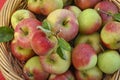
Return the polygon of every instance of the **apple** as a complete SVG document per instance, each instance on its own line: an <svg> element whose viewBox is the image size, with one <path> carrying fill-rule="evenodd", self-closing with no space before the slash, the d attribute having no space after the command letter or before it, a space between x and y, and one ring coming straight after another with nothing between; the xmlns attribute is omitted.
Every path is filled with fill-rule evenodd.
<svg viewBox="0 0 120 80"><path fill-rule="evenodd" d="M73 0L61 0L63 1L63 5L66 6L67 6L73 3Z"/></svg>
<svg viewBox="0 0 120 80"><path fill-rule="evenodd" d="M120 63L119 65L120 61L120 56L118 52L114 50L108 50L106 51L105 51L98 55L98 66L101 70L102 71L107 74L112 74L118 70L119 68L120 70Z"/></svg>
<svg viewBox="0 0 120 80"><path fill-rule="evenodd" d="M105 1L102 1L96 4L95 9L98 10L99 13L102 19L103 24L106 24L108 22L113 21L113 19L111 15L116 14L114 13L118 13L119 9L118 8L113 2L107 1L103 0Z"/></svg>
<svg viewBox="0 0 120 80"><path fill-rule="evenodd" d="M57 38L56 37L51 35L52 36L47 36L46 33L41 30L38 31L33 33L33 34L32 38L30 42L31 46L35 53L41 56L45 55L52 51L53 49L54 51L54 49L57 44Z"/></svg>
<svg viewBox="0 0 120 80"><path fill-rule="evenodd" d="M75 78L73 74L70 70L69 70L64 73L56 75L58 74L51 74L48 80L75 80Z"/></svg>
<svg viewBox="0 0 120 80"><path fill-rule="evenodd" d="M87 70L82 71L76 70L75 72L76 80L102 80L103 76L103 72L96 66Z"/></svg>
<svg viewBox="0 0 120 80"><path fill-rule="evenodd" d="M49 73L45 72L44 69L43 69L41 64L39 60L39 56L35 56L31 58L25 63L25 65L23 67L23 73L26 79L27 80L47 80L47 79L49 75Z"/></svg>
<svg viewBox="0 0 120 80"><path fill-rule="evenodd" d="M68 5L70 6L66 6L65 9L67 9L74 13L77 18L78 18L79 15L81 11L81 9L74 5Z"/></svg>
<svg viewBox="0 0 120 80"><path fill-rule="evenodd" d="M97 62L97 56L95 51L93 47L88 44L84 43L80 43L82 44L79 44L75 47L74 48L72 51L72 63L75 68L75 69L80 70L86 70L91 68L95 66Z"/></svg>
<svg viewBox="0 0 120 80"><path fill-rule="evenodd" d="M46 19L51 26L52 30L52 32L57 33L58 31L58 34L57 35L62 38L66 40L67 41L69 41L75 38L78 33L78 27L79 29L78 25L79 27L78 21L75 15L70 11L66 9L58 9L50 13L47 17L47 19Z"/></svg>
<svg viewBox="0 0 120 80"><path fill-rule="evenodd" d="M101 28L102 20L100 16L96 10L92 9L86 9L84 10L80 13L78 17L79 27L79 32L85 34L91 34L97 31Z"/></svg>
<svg viewBox="0 0 120 80"><path fill-rule="evenodd" d="M48 53L48 54L44 56L40 56L40 61L42 65L44 70L49 73L54 74L61 74L66 72L69 68L71 64L71 51L68 51L64 49L61 50L64 52L65 59L62 59L58 54L55 48L51 53Z"/></svg>
<svg viewBox="0 0 120 80"><path fill-rule="evenodd" d="M20 46L17 44L17 40L15 39L13 39L10 44L11 53L19 60L23 62L28 60L30 58L35 55L34 51L30 48L24 48Z"/></svg>
<svg viewBox="0 0 120 80"><path fill-rule="evenodd" d="M77 46L78 44L85 43L89 44L93 47L96 52L96 53L100 53L102 49L100 48L102 47L101 43L100 34L97 32L96 32L92 34L80 34L75 38L74 45Z"/></svg>
<svg viewBox="0 0 120 80"><path fill-rule="evenodd" d="M63 1L61 0L34 0L36 1L32 0L27 0L27 5L28 9L37 14L40 14L47 15L53 11L57 9L59 9L63 8Z"/></svg>
<svg viewBox="0 0 120 80"><path fill-rule="evenodd" d="M93 8L98 2L103 1L101 0L74 0L75 5L79 7L81 9Z"/></svg>
<svg viewBox="0 0 120 80"><path fill-rule="evenodd" d="M101 38L102 41L104 46L110 49L119 49L120 47L120 36L119 38L120 32L120 22L114 21L110 21L112 22L109 22L105 25L104 26L102 29L100 34Z"/></svg>
<svg viewBox="0 0 120 80"><path fill-rule="evenodd" d="M24 19L20 22L18 24L16 27L14 35L15 39L17 39L17 41L18 45L19 45L24 48L31 48L31 46L30 41L32 36L34 32L38 31L37 26L40 26L41 24L41 22L36 19L30 18L26 18L28 19Z"/></svg>
<svg viewBox="0 0 120 80"><path fill-rule="evenodd" d="M28 18L36 18L34 14L28 10L24 9L18 9L20 10L16 10L11 16L11 22L13 29L15 29L17 24L22 20Z"/></svg>

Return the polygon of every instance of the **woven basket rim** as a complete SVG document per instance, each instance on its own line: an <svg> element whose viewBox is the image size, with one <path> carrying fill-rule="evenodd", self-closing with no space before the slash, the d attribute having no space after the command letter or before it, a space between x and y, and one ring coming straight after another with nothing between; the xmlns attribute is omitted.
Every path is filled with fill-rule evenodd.
<svg viewBox="0 0 120 80"><path fill-rule="evenodd" d="M9 43L0 43L0 69L4 76L6 80L22 80L25 78L20 74L18 75L15 71L13 67L14 66L14 64L17 68L18 67L21 66L17 63L11 63L11 58L8 57L8 55L11 57L13 57L9 51L8 53L8 47ZM25 2L26 4L25 0L6 0L6 2L1 10L0 15L0 21L1 19L0 24L0 26L10 26L10 19L13 12L18 9L25 8L26 8ZM111 78L110 80L120 80L119 75L120 77L120 70L118 70L114 75L110 76L107 76ZM117 5L120 11L120 0L108 0L111 1ZM13 60L17 61L17 60L13 58ZM20 67L17 72L19 72L19 69L21 69ZM19 66L16 66L16 65L15 64L16 64Z"/></svg>

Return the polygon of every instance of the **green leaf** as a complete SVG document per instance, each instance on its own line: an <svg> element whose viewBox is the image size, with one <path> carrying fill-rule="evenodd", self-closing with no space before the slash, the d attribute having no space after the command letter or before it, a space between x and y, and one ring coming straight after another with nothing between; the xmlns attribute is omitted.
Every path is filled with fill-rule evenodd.
<svg viewBox="0 0 120 80"><path fill-rule="evenodd" d="M57 49L57 53L62 59L66 60L66 55L65 57L64 50L62 48L58 47Z"/></svg>
<svg viewBox="0 0 120 80"><path fill-rule="evenodd" d="M42 26L44 29L51 30L51 25L47 22L49 21L45 20L42 22Z"/></svg>
<svg viewBox="0 0 120 80"><path fill-rule="evenodd" d="M62 38L58 38L58 44L60 47L61 48L62 48L68 51L71 51L71 47L69 43Z"/></svg>
<svg viewBox="0 0 120 80"><path fill-rule="evenodd" d="M113 15L113 19L116 21L119 21L120 23L120 13L115 14Z"/></svg>
<svg viewBox="0 0 120 80"><path fill-rule="evenodd" d="M7 42L13 39L14 35L14 33L13 29L5 26L1 27L0 28L0 42Z"/></svg>

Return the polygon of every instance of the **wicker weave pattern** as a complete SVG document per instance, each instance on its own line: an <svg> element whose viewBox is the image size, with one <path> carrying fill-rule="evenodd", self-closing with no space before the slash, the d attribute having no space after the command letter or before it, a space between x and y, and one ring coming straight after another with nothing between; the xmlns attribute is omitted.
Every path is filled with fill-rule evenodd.
<svg viewBox="0 0 120 80"><path fill-rule="evenodd" d="M0 43L0 69L5 77L6 79L7 80L24 80L24 78L22 74L22 67L23 65L15 58L14 58L10 52L9 47L9 43ZM0 13L0 26L6 26L4 25L9 26L10 26L10 19L12 14L16 9L25 8L26 8L26 3L25 1L27 0L7 0L4 6L3 7L3 8ZM102 80L120 80L120 70L119 70L113 75L106 75L104 79ZM120 10L120 0L108 0L114 2L119 8Z"/></svg>

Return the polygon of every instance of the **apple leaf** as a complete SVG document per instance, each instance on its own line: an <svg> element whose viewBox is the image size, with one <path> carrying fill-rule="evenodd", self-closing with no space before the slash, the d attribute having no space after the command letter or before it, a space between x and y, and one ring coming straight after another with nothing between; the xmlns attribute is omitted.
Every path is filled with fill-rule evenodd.
<svg viewBox="0 0 120 80"><path fill-rule="evenodd" d="M119 21L120 23L120 13L115 14L113 15L113 19L116 21Z"/></svg>
<svg viewBox="0 0 120 80"><path fill-rule="evenodd" d="M45 20L42 22L42 26L44 29L51 30L51 25L47 22L49 21Z"/></svg>
<svg viewBox="0 0 120 80"><path fill-rule="evenodd" d="M62 48L58 47L57 49L57 53L62 59L66 60L66 56L64 54L64 50Z"/></svg>
<svg viewBox="0 0 120 80"><path fill-rule="evenodd" d="M14 35L14 30L11 28L6 26L2 26L1 28L0 26L0 42L7 42L13 39Z"/></svg>
<svg viewBox="0 0 120 80"><path fill-rule="evenodd" d="M58 44L60 47L61 48L62 48L68 51L71 51L71 47L69 43L62 38L58 38Z"/></svg>

